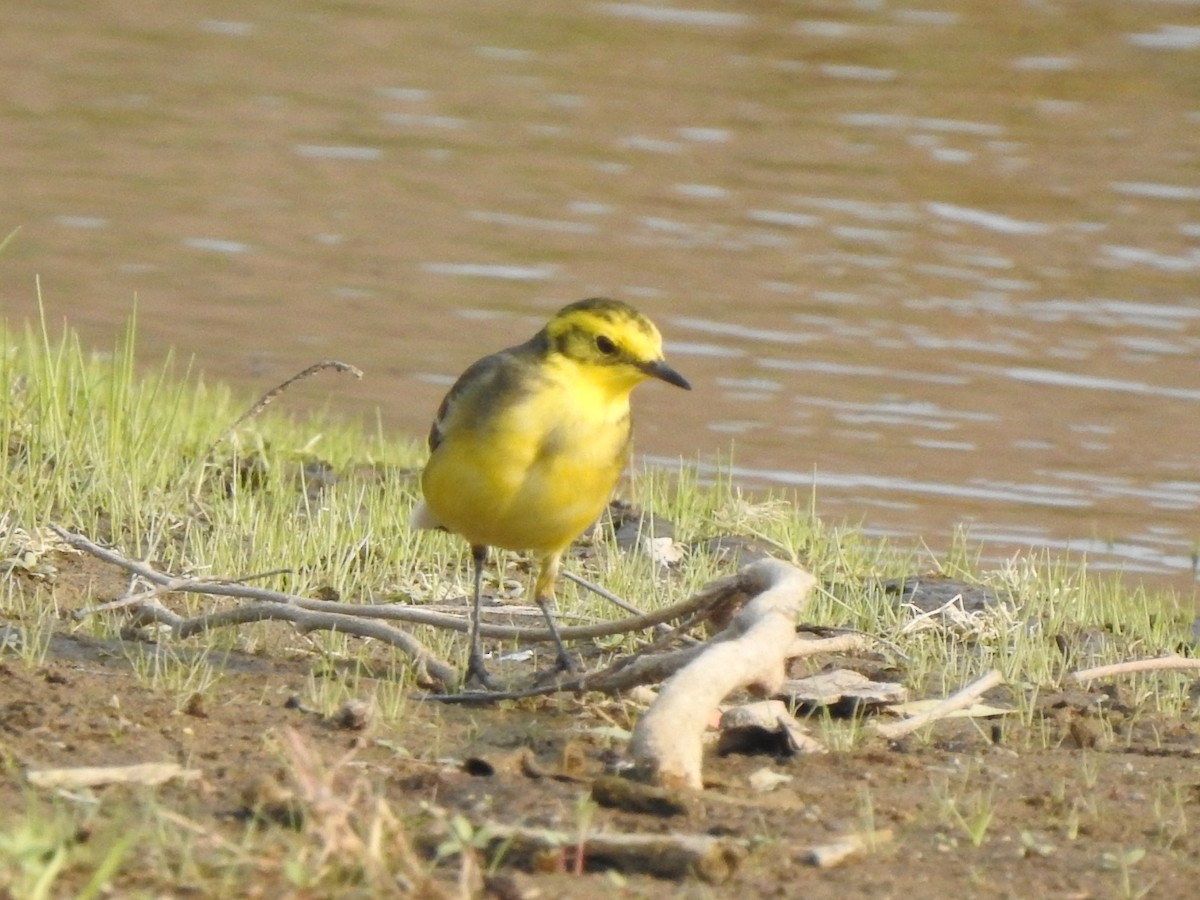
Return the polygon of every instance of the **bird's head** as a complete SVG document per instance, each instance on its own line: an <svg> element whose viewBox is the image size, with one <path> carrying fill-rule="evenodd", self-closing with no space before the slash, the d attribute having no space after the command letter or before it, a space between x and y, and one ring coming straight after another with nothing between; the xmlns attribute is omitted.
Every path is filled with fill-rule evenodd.
<svg viewBox="0 0 1200 900"><path fill-rule="evenodd" d="M653 322L628 304L610 299L594 298L579 301L564 307L548 322L543 331L550 351L574 363L594 380L627 392L643 380L655 378L690 391L690 383L666 362L663 355L661 335Z"/></svg>

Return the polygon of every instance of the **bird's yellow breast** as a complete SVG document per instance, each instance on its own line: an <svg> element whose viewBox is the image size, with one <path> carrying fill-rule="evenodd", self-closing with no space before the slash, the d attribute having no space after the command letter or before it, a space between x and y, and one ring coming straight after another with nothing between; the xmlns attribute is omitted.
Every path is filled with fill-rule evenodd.
<svg viewBox="0 0 1200 900"><path fill-rule="evenodd" d="M421 480L425 501L437 522L475 544L550 554L564 549L601 514L627 461L630 432L629 386L607 382L568 360L545 361L535 370L525 368L514 378L506 378L501 397L486 392L461 398L461 408L448 411L440 443L434 450Z"/></svg>

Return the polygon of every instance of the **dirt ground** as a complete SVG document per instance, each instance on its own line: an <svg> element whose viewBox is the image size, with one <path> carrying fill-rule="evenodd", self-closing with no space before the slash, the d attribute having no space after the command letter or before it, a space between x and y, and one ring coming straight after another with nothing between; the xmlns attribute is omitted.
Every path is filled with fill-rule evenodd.
<svg viewBox="0 0 1200 900"><path fill-rule="evenodd" d="M610 771L623 750L611 731L631 726L638 710L628 701L567 696L485 706L458 706L408 699L399 715L377 717L360 730L304 708L323 663L312 655L231 653L218 663L220 678L201 696L149 687L129 663L130 639L102 640L71 634L70 607L110 592L117 576L93 560L59 560L64 571L81 567L54 589L62 624L43 663L29 666L14 652L0 657L0 809L23 810L49 792L35 792L25 780L28 769L174 761L200 775L151 787L110 786L59 798L60 806L79 811L79 840L100 841L105 828L125 827L111 810L143 809L147 828L187 827L189 863L150 853L129 855L111 883L113 895L210 896L222 893L220 877L204 861L256 832L258 863L239 868L236 893L246 896L368 896L372 889L361 886L298 888L261 842L276 834L283 848L299 824L287 814L297 789L280 746L290 728L320 764L329 767L353 750L340 769L351 782L384 799L406 830L426 867L449 818L596 832L693 833L720 836L742 848L735 871L719 884L692 875L678 880L627 872L619 878L564 860L521 867L503 857L486 890L499 897L681 896L842 897L1180 897L1190 895L1200 875L1199 729L1194 721L1159 721L1139 711L1134 699L1116 690L1046 695L1030 724L942 722L931 734L894 743L868 737L852 750L807 756L728 755L705 758L706 789L671 816L581 805L595 779ZM828 869L808 864L809 850L844 835L873 829L890 831L869 850ZM434 868L424 893L456 892L462 858L451 854ZM769 792L754 792L747 778L764 767L789 779ZM55 885L56 896L71 896L89 875L69 868ZM387 682L367 677L361 684L364 701ZM1102 699L1107 723L1092 714ZM806 672L830 661L806 662Z"/></svg>

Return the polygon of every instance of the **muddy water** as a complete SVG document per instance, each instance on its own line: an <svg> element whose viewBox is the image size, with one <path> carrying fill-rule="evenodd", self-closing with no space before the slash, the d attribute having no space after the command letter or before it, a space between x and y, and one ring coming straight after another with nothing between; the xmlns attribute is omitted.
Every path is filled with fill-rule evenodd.
<svg viewBox="0 0 1200 900"><path fill-rule="evenodd" d="M633 301L660 322L672 360L697 386L689 396L653 384L640 389L639 449L653 460L728 456L744 483L794 487L826 516L943 550L962 526L996 559L1025 546L1088 552L1092 562L1193 591L1200 501L1200 3L1190 0L1097 3L889 2L704 3L310 2L76 3L6 0L0 11L0 232L22 229L0 258L0 305L10 321L35 313L37 276L50 315L70 319L97 347L109 346L136 301L143 357L152 362L173 346L210 376L261 389L320 358L339 357L368 371L365 382L309 384L292 404L328 404L419 436L449 379L479 353L525 338L559 304L604 293Z"/></svg>

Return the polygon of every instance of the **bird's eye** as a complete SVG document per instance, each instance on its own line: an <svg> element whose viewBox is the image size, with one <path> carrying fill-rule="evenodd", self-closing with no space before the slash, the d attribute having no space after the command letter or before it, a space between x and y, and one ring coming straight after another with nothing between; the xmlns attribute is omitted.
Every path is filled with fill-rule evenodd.
<svg viewBox="0 0 1200 900"><path fill-rule="evenodd" d="M603 355L611 355L615 353L617 349L616 344L608 337L604 335L598 335L595 340L596 347Z"/></svg>

